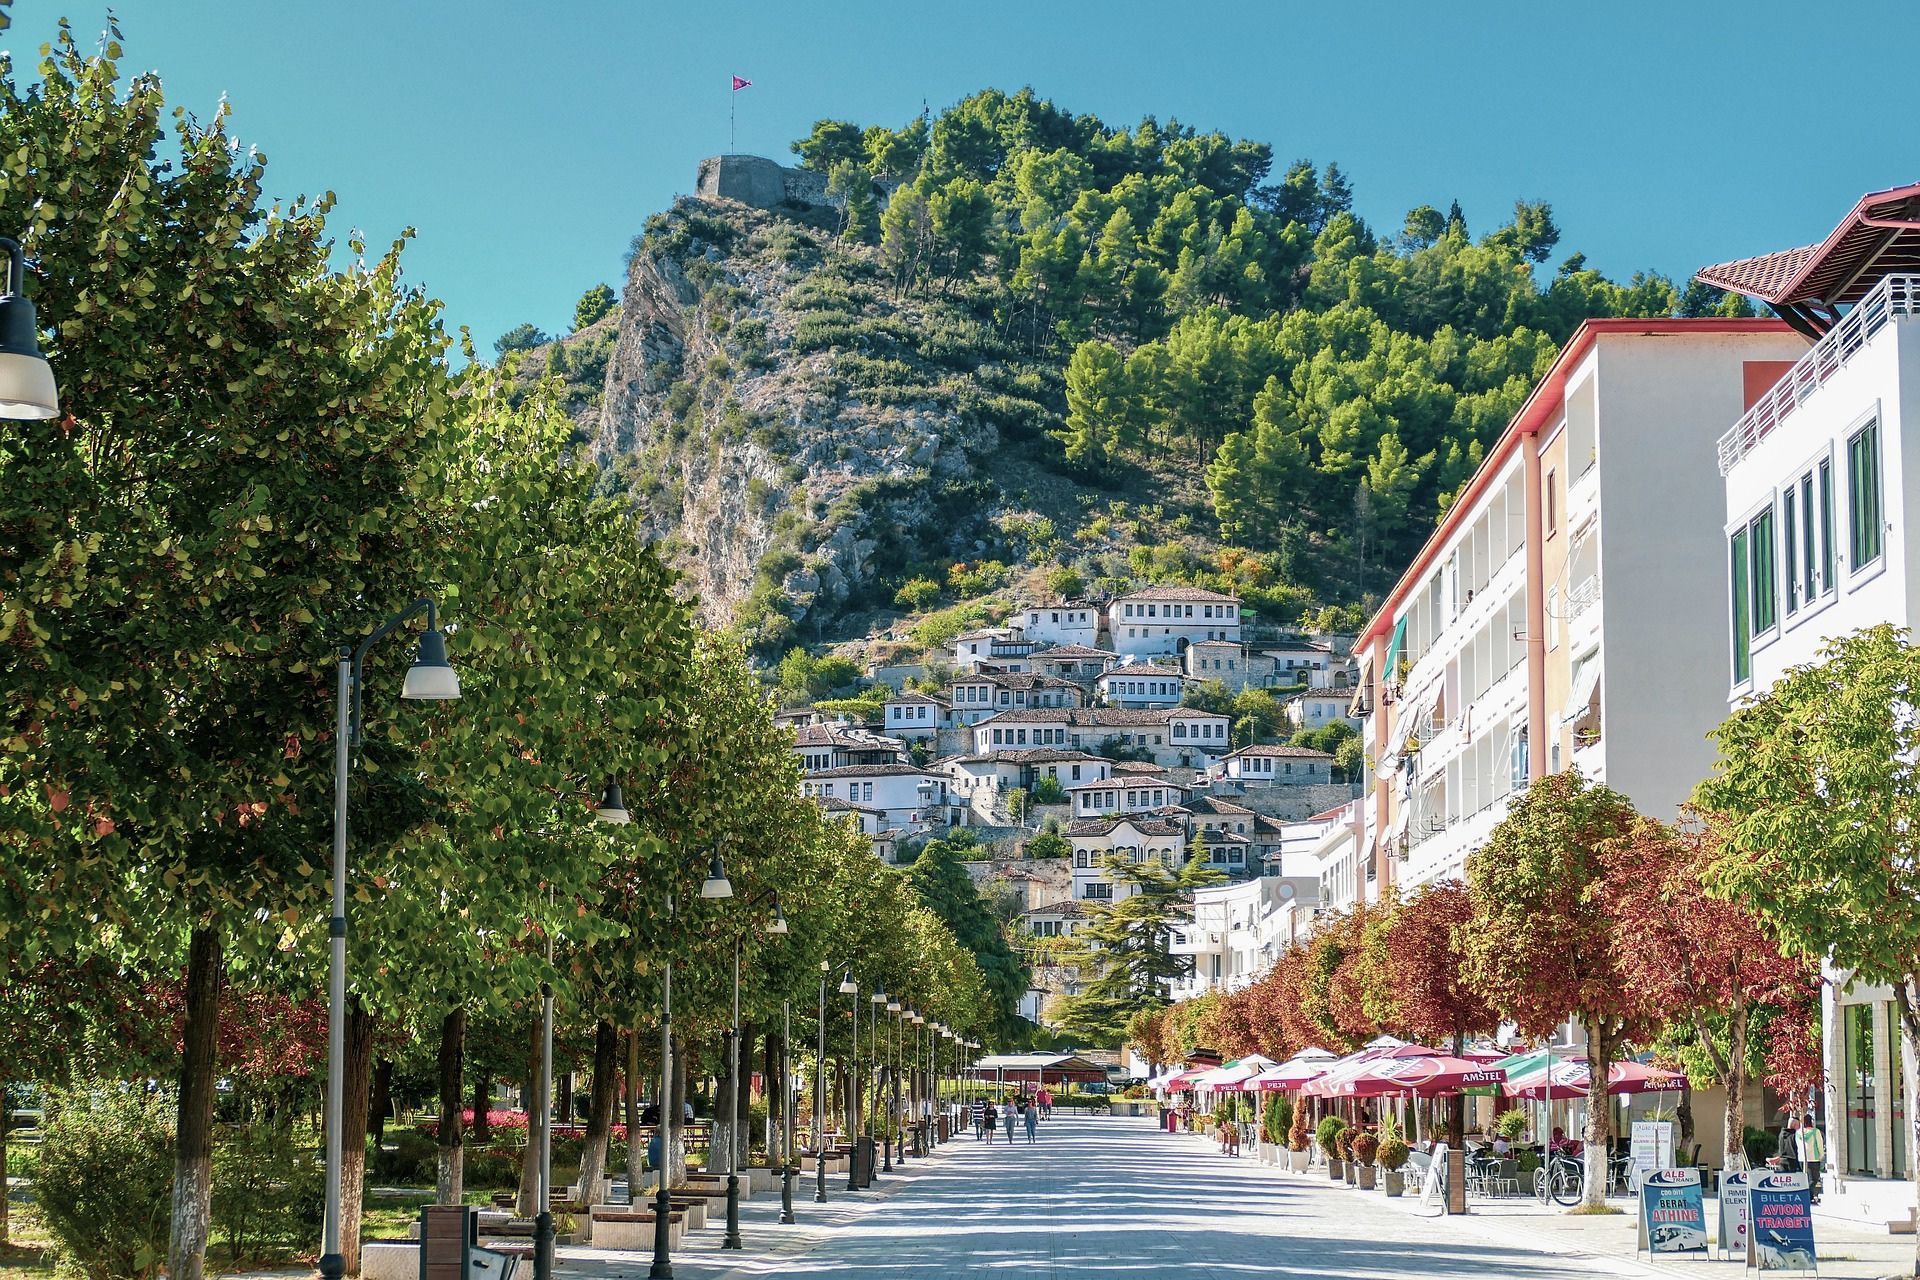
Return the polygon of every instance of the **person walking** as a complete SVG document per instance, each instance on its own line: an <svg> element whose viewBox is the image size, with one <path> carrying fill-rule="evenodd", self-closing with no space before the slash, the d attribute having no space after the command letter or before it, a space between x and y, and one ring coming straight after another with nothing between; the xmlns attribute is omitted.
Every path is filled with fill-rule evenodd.
<svg viewBox="0 0 1920 1280"><path fill-rule="evenodd" d="M985 1133L987 1125L987 1105L984 1100L976 1099L972 1105L971 1116L976 1141L981 1140Z"/></svg>
<svg viewBox="0 0 1920 1280"><path fill-rule="evenodd" d="M1010 1098L1005 1102L1002 1118L1007 1141L1010 1145L1014 1140L1019 1113L1014 1101Z"/></svg>
<svg viewBox="0 0 1920 1280"><path fill-rule="evenodd" d="M1028 1143L1033 1144L1036 1140L1036 1134L1039 1109L1037 1102L1029 1101L1024 1109L1024 1125Z"/></svg>
<svg viewBox="0 0 1920 1280"><path fill-rule="evenodd" d="M1038 1102L1042 1118L1052 1118L1052 1095L1043 1085L1038 1094Z"/></svg>
<svg viewBox="0 0 1920 1280"><path fill-rule="evenodd" d="M1806 1113L1797 1136L1797 1154L1802 1168L1807 1176L1811 1203L1819 1204L1821 1196L1821 1182L1825 1155L1823 1133L1816 1125L1813 1113Z"/></svg>
<svg viewBox="0 0 1920 1280"><path fill-rule="evenodd" d="M1797 1172L1800 1168L1799 1140L1800 1132L1800 1118L1798 1114L1789 1114L1779 1136L1777 1147L1778 1168L1785 1172Z"/></svg>
<svg viewBox="0 0 1920 1280"><path fill-rule="evenodd" d="M982 1103L984 1110L984 1132L989 1145L993 1144L998 1118L997 1107L990 1101Z"/></svg>

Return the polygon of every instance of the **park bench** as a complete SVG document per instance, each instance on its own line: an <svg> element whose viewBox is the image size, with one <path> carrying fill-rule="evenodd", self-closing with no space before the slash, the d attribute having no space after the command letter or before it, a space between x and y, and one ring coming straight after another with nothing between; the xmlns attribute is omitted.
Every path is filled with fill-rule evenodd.
<svg viewBox="0 0 1920 1280"><path fill-rule="evenodd" d="M653 1210L624 1206L602 1205L593 1208L590 1218L593 1245L597 1248L645 1250L653 1245L656 1216ZM668 1213L668 1239L670 1248L679 1248L690 1225L687 1211L675 1209Z"/></svg>
<svg viewBox="0 0 1920 1280"><path fill-rule="evenodd" d="M718 1196L724 1200L727 1194L728 1174L689 1174L685 1184L687 1188ZM738 1180L738 1199L744 1202L751 1198L752 1188L750 1179L743 1175Z"/></svg>

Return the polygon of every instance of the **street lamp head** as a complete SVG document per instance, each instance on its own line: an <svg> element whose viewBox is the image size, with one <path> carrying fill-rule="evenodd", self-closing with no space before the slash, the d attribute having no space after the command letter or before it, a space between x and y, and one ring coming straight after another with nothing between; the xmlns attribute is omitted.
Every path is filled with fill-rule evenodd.
<svg viewBox="0 0 1920 1280"><path fill-rule="evenodd" d="M772 935L786 935L790 930L780 902L776 893L773 900L774 912L774 918L767 927L766 932Z"/></svg>
<svg viewBox="0 0 1920 1280"><path fill-rule="evenodd" d="M891 1014L899 1014L902 1010L902 1004L896 999L889 999L886 1004L886 1011Z"/></svg>
<svg viewBox="0 0 1920 1280"><path fill-rule="evenodd" d="M625 805L622 791L618 783L610 780L595 811L596 820L611 825L627 825L630 821L630 815Z"/></svg>
<svg viewBox="0 0 1920 1280"><path fill-rule="evenodd" d="M55 379L50 366L37 346L38 330L35 308L23 292L25 269L23 253L18 241L0 237L0 246L8 254L8 274L0 300L0 419L48 420L60 415Z"/></svg>
<svg viewBox="0 0 1920 1280"><path fill-rule="evenodd" d="M876 990L870 997L871 1002L876 1005L885 1005L888 999L886 993Z"/></svg>
<svg viewBox="0 0 1920 1280"><path fill-rule="evenodd" d="M858 993L858 985L852 975L850 969L844 973L838 988L839 993L853 995Z"/></svg>
<svg viewBox="0 0 1920 1280"><path fill-rule="evenodd" d="M401 694L402 698L413 700L454 700L460 697L459 678L448 662L443 631L431 626L421 636L415 661L406 674Z"/></svg>
<svg viewBox="0 0 1920 1280"><path fill-rule="evenodd" d="M700 890L700 897L704 899L725 899L733 896L733 889L726 873L720 853L716 850L711 858L707 876Z"/></svg>

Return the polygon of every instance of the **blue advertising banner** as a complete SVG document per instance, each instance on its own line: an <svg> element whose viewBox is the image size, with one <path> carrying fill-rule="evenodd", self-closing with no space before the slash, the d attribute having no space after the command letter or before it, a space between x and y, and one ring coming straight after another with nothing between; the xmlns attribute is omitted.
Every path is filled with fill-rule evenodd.
<svg viewBox="0 0 1920 1280"><path fill-rule="evenodd" d="M1749 1246L1748 1265L1762 1271L1817 1271L1817 1260L1807 1179L1803 1173L1754 1174L1749 1185Z"/></svg>
<svg viewBox="0 0 1920 1280"><path fill-rule="evenodd" d="M1644 1176L1640 1188L1638 1248L1651 1254L1708 1250L1702 1191L1698 1168L1652 1170Z"/></svg>

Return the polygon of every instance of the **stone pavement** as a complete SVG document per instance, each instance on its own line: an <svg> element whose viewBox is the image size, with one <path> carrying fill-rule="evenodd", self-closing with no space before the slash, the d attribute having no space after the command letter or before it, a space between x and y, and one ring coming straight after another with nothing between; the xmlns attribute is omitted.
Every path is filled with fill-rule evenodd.
<svg viewBox="0 0 1920 1280"><path fill-rule="evenodd" d="M964 1136L863 1193L830 1183L830 1204L813 1204L811 1182L803 1182L795 1226L777 1226L778 1195L757 1197L743 1206L744 1253L722 1253L718 1228L694 1234L673 1262L682 1280L742 1280L769 1275L870 1280L910 1277L947 1280L1061 1280L1083 1276L1135 1280L1153 1277L1337 1277L1341 1280L1446 1280L1494 1275L1519 1280L1653 1273L1609 1257L1545 1253L1525 1239L1491 1240L1443 1219L1417 1216L1383 1197L1288 1175L1250 1160L1219 1158L1194 1137L1161 1133L1147 1120L1061 1117L1042 1124L1039 1143L989 1146ZM648 1254L566 1247L558 1274L604 1280L646 1276Z"/></svg>

